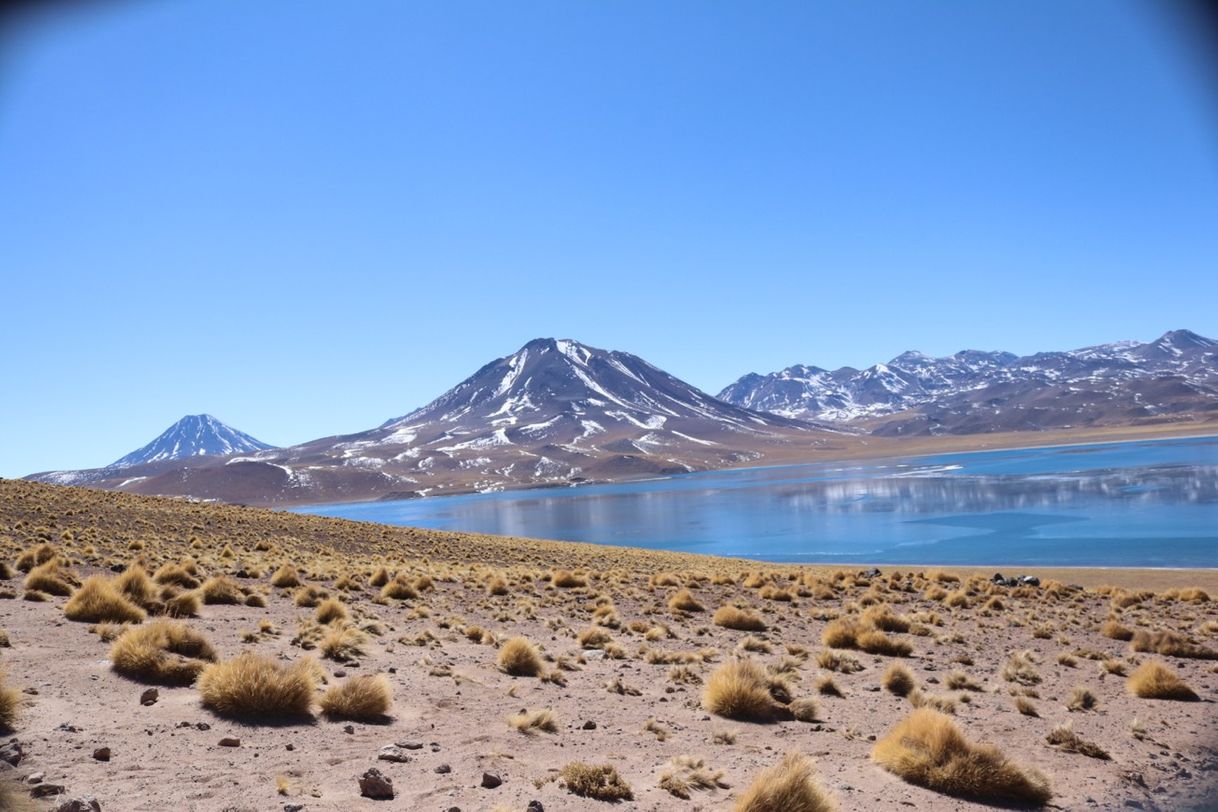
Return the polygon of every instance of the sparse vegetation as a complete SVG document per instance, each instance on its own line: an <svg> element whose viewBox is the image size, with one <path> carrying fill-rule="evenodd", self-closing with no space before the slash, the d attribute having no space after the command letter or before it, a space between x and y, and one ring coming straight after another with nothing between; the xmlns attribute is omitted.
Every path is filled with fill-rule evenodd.
<svg viewBox="0 0 1218 812"><path fill-rule="evenodd" d="M251 652L246 652L232 659L206 666L199 678L198 687L204 706L218 714L250 722L309 717L311 713L316 682L314 670L307 661L299 661L289 666L285 666L267 657Z"/></svg>
<svg viewBox="0 0 1218 812"><path fill-rule="evenodd" d="M735 807L736 812L836 812L838 806L816 777L814 767L810 759L798 753L789 753L778 764L761 772L738 800Z"/></svg>
<svg viewBox="0 0 1218 812"><path fill-rule="evenodd" d="M1047 779L1038 772L1011 762L995 746L974 744L964 736L949 717L928 708L916 710L875 745L871 756L876 763L907 781L946 794L996 803L1022 803L1044 805L1052 795Z"/></svg>

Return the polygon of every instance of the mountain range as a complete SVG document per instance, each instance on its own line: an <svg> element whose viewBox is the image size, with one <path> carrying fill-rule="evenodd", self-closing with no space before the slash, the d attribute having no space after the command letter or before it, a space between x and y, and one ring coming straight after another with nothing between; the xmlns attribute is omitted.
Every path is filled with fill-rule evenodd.
<svg viewBox="0 0 1218 812"><path fill-rule="evenodd" d="M186 416L147 446L102 469L35 473L34 480L230 502L299 503L396 498L629 479L772 462L793 462L860 453L902 454L917 437L1168 424L1218 424L1218 342L1178 329L1150 343L1125 342L1021 357L1005 352L963 351L941 359L910 351L863 370L846 367L834 371L800 365L766 375L745 375L714 397L629 353L597 349L572 340L537 339L489 363L427 405L368 430L275 449L206 415Z"/></svg>
<svg viewBox="0 0 1218 812"><path fill-rule="evenodd" d="M1074 428L1126 424L1198 413L1218 416L1218 342L1186 330L1175 330L1149 343L1124 342L1022 356L1011 353L967 350L939 359L912 350L862 370L846 367L831 371L815 366L798 365L765 375L748 374L718 393L720 399L738 406L783 416L849 426L874 434L897 436L958 434Z"/></svg>
<svg viewBox="0 0 1218 812"><path fill-rule="evenodd" d="M386 498L645 477L749 464L782 447L814 448L839 433L811 423L753 411L718 400L629 353L601 350L571 340L532 340L514 353L491 362L431 403L368 431L312 441L296 446L213 457L150 461L118 468L48 472L30 478L44 481L230 501L276 502Z"/></svg>

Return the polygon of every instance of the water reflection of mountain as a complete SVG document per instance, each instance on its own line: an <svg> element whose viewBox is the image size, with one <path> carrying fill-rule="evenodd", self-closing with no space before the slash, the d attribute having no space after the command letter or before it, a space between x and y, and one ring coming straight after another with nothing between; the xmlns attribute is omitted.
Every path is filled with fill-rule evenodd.
<svg viewBox="0 0 1218 812"><path fill-rule="evenodd" d="M983 476L957 475L899 476L810 482L780 490L776 497L784 504L796 510L844 513L877 513L888 512L939 513L1073 507L1101 500L1126 504L1218 504L1218 466L1164 466L1110 471L1093 471L1078 475Z"/></svg>

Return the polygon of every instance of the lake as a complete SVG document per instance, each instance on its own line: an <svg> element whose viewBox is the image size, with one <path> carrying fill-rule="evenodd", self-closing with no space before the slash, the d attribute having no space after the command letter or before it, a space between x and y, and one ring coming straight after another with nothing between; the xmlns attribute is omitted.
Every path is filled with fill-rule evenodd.
<svg viewBox="0 0 1218 812"><path fill-rule="evenodd" d="M390 524L612 544L789 562L1057 566L1218 567L1218 437L1209 437L949 454L900 459L776 466L698 473L627 483L296 508L300 512Z"/></svg>

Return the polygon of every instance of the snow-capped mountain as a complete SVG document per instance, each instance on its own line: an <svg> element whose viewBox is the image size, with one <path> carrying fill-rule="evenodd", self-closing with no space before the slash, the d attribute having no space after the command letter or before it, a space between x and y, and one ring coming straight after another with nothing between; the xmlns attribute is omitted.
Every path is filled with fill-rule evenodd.
<svg viewBox="0 0 1218 812"><path fill-rule="evenodd" d="M1021 358L1011 353L967 350L940 359L910 351L861 371L847 367L832 371L800 364L768 375L747 374L721 392L719 398L744 407L793 418L865 425L878 435L969 433L1073 427L1149 421L1187 412L1218 413L1218 342L1185 330L1175 330L1150 343L1122 342L1068 351L1044 352Z"/></svg>
<svg viewBox="0 0 1218 812"><path fill-rule="evenodd" d="M200 456L223 456L240 453L248 453L269 449L273 447L227 425L208 414L186 415L177 421L151 442L111 464L109 468L124 468L142 464L170 460L178 460Z"/></svg>
<svg viewBox="0 0 1218 812"><path fill-rule="evenodd" d="M806 422L757 412L720 401L629 353L601 350L571 340L532 340L513 354L494 360L427 405L362 433L321 439L288 448L254 451L217 459L153 462L120 471L71 472L75 481L146 493L179 494L230 501L315 501L432 494L661 475L747 464L774 450L817 446L841 434ZM36 477L62 482L66 472Z"/></svg>

